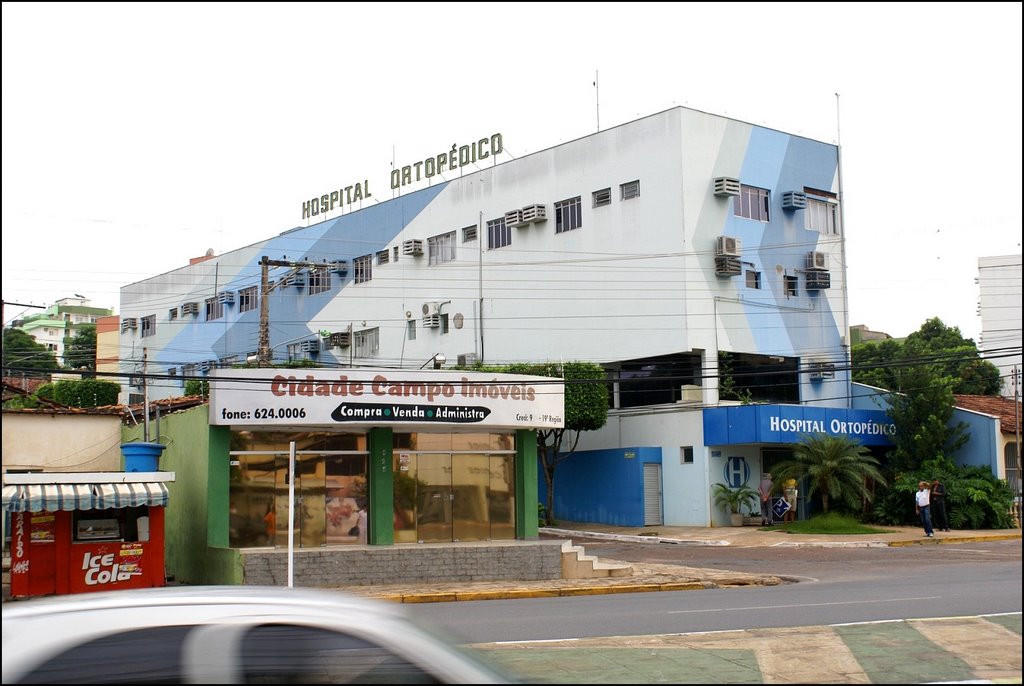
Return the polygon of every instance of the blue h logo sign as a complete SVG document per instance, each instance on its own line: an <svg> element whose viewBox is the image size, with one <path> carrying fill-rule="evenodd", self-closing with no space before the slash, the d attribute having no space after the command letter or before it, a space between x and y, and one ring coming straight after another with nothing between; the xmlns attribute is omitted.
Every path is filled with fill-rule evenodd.
<svg viewBox="0 0 1024 686"><path fill-rule="evenodd" d="M727 459L723 472L725 483L734 488L744 484L748 481L750 474L750 468L744 457L738 456L732 456Z"/></svg>

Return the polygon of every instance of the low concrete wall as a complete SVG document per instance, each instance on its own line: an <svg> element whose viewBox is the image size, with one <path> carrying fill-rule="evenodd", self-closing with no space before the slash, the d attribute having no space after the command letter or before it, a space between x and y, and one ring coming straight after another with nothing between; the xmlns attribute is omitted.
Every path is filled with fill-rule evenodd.
<svg viewBox="0 0 1024 686"><path fill-rule="evenodd" d="M396 584L400 583L511 580L541 580L562 578L561 540L439 544L402 544L390 546L345 546L295 550L293 576L295 587L324 587ZM263 549L242 549L243 584L283 586L288 582L288 551L278 548L273 550Z"/></svg>

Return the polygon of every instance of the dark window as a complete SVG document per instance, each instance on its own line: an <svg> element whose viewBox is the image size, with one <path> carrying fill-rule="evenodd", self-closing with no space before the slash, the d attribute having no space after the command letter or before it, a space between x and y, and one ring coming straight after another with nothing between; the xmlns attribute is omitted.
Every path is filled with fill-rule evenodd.
<svg viewBox="0 0 1024 686"><path fill-rule="evenodd" d="M556 233L562 233L582 227L581 204L581 196L556 202L554 206L556 225Z"/></svg>
<svg viewBox="0 0 1024 686"><path fill-rule="evenodd" d="M504 217L487 221L488 241L488 249L496 249L510 245L512 236L510 227L507 226Z"/></svg>
<svg viewBox="0 0 1024 686"><path fill-rule="evenodd" d="M224 306L216 297L205 299L205 306L206 320L209 321L220 319L224 316Z"/></svg>
<svg viewBox="0 0 1024 686"><path fill-rule="evenodd" d="M365 283L372 279L372 255L366 255L357 257L353 260L354 276L354 283Z"/></svg>
<svg viewBox="0 0 1024 686"><path fill-rule="evenodd" d="M256 309L258 302L257 286L253 286L238 290L239 302L239 313L254 310Z"/></svg>
<svg viewBox="0 0 1024 686"><path fill-rule="evenodd" d="M751 186L741 185L740 194L734 198L734 215L763 222L769 222L769 206L770 198L769 191Z"/></svg>
<svg viewBox="0 0 1024 686"><path fill-rule="evenodd" d="M22 678L18 683L35 684L78 683L113 684L178 684L187 683L181 670L182 645L193 626L169 626L150 628L138 628L127 632L115 633L77 645L55 656L49 658L36 669Z"/></svg>
<svg viewBox="0 0 1024 686"><path fill-rule="evenodd" d="M455 245L456 235L456 231L449 232L428 238L427 242L428 246L428 264L433 265L440 264L455 260L456 256Z"/></svg>
<svg viewBox="0 0 1024 686"><path fill-rule="evenodd" d="M440 683L435 677L384 648L357 637L313 627L290 625L262 625L248 631L241 643L241 659L242 681L246 683L374 683L381 684Z"/></svg>
<svg viewBox="0 0 1024 686"><path fill-rule="evenodd" d="M701 371L701 360L699 355L675 354L627 361L620 364L619 369L609 371L609 376L615 383L615 392L610 399L613 407L624 408L673 403L680 400L681 386L685 384L695 384L699 382Z"/></svg>
<svg viewBox="0 0 1024 686"><path fill-rule="evenodd" d="M784 278L785 295L795 297L798 293L798 277L786 275Z"/></svg>
<svg viewBox="0 0 1024 686"><path fill-rule="evenodd" d="M312 268L309 270L308 283L308 295L314 295L329 291L331 288L331 275L327 268Z"/></svg>
<svg viewBox="0 0 1024 686"><path fill-rule="evenodd" d="M140 333L141 337L147 337L155 335L156 321L156 314L147 316L141 318L141 331Z"/></svg>

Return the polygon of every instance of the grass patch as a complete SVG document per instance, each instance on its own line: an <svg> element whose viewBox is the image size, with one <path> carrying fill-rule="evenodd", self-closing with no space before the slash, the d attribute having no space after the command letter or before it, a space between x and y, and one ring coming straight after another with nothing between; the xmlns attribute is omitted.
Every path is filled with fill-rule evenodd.
<svg viewBox="0 0 1024 686"><path fill-rule="evenodd" d="M780 530L792 534L825 534L848 535L884 533L891 533L890 530L865 525L852 516L838 513L829 513L814 516L807 520L786 523L761 528L765 530Z"/></svg>

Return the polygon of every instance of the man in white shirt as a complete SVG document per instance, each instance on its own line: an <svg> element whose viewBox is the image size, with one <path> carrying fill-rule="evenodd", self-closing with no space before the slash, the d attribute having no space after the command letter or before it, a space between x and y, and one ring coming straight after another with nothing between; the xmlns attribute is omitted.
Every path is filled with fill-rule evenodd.
<svg viewBox="0 0 1024 686"><path fill-rule="evenodd" d="M920 517L921 523L927 537L933 537L933 531L930 514L930 484L926 481L919 481L919 491L915 494L916 510Z"/></svg>

